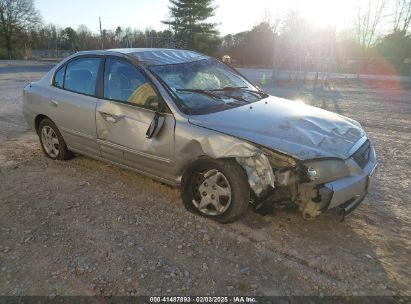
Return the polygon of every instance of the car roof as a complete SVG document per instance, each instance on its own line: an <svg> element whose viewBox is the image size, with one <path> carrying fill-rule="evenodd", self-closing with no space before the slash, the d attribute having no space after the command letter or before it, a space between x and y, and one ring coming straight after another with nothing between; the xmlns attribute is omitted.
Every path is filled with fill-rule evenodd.
<svg viewBox="0 0 411 304"><path fill-rule="evenodd" d="M179 63L190 62L209 58L211 58L205 55L194 51L179 49L151 48L125 48L121 49L113 49L90 51L85 51L76 53L76 55L91 55L95 54L102 55L124 55L133 57L142 63L149 65L158 65L177 64Z"/></svg>

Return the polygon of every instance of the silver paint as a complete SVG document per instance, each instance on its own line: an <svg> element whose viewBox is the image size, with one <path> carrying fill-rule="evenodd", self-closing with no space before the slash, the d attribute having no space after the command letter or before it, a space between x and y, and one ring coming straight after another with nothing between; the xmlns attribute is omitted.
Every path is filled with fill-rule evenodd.
<svg viewBox="0 0 411 304"><path fill-rule="evenodd" d="M365 188L368 176L376 166L375 150L372 146L373 158L364 170L360 169L350 157L367 138L359 123L353 120L331 112L272 96L248 105L210 114L190 116L181 112L173 99L159 82L145 67L150 64L165 64L197 60L208 57L199 53L177 50L126 49L122 50L92 51L77 53L67 58L50 71L41 79L25 87L23 95L23 113L30 127L34 129L36 117L42 115L49 117L58 127L70 150L121 166L173 185L178 185L185 170L192 162L202 157L216 158L234 158L247 172L251 189L258 195L269 186L274 187L276 181L285 186L288 179L278 181L262 148L293 157L297 161L332 157L344 160L350 167L350 175L325 185L337 193L331 200L330 208L342 204L347 197L355 197L367 192ZM139 64L156 87L171 113L161 113L165 121L154 138L147 139L145 133L155 115L154 111L135 106L69 92L51 85L54 73L61 64L79 55L113 55L135 60L135 64ZM280 174L286 175L292 171Z"/></svg>
<svg viewBox="0 0 411 304"><path fill-rule="evenodd" d="M248 140L274 150L282 152L301 160L325 157L336 157L344 159L350 156L349 152L353 145L365 135L359 123L353 120L337 114L321 109L284 99L271 96L269 98L258 101L252 104L216 113L205 115L190 116L189 121L196 125L206 127L230 135Z"/></svg>

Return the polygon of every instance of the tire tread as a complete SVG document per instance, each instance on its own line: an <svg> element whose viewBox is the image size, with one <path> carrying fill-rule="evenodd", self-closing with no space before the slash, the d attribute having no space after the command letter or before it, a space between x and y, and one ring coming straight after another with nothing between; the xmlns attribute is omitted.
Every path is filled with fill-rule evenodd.
<svg viewBox="0 0 411 304"><path fill-rule="evenodd" d="M246 172L234 159L199 159L190 166L184 173L181 184L181 194L183 203L187 210L191 212L217 221L221 223L232 223L240 218L248 208L250 199L250 189ZM222 171L230 183L232 189L232 200L231 205L226 212L220 215L214 216L204 214L197 209L192 203L191 186L191 180L193 176L193 172L198 168L208 168L210 169L214 168Z"/></svg>

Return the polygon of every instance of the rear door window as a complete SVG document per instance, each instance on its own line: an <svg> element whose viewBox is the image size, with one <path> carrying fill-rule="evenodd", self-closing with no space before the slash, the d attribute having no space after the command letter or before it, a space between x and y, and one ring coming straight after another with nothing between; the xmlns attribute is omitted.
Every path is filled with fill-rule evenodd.
<svg viewBox="0 0 411 304"><path fill-rule="evenodd" d="M96 90L97 78L99 67L101 62L101 58L82 58L71 61L67 65L64 84L64 88L68 90L92 96L95 95Z"/></svg>
<svg viewBox="0 0 411 304"><path fill-rule="evenodd" d="M54 86L61 88L63 87L63 83L65 67L66 66L62 66L55 74L55 75L53 83Z"/></svg>

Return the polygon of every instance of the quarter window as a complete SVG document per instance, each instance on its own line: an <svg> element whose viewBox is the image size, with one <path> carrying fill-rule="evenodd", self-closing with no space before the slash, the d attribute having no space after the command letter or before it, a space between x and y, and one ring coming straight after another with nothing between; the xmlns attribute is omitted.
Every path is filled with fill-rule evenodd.
<svg viewBox="0 0 411 304"><path fill-rule="evenodd" d="M60 68L55 74L53 85L57 87L62 88L63 86L63 82L65 66L64 66Z"/></svg>
<svg viewBox="0 0 411 304"><path fill-rule="evenodd" d="M65 79L64 84L64 88L68 90L88 95L95 95L97 79L97 76L101 60L102 59L96 58L81 58L72 61L67 64Z"/></svg>
<svg viewBox="0 0 411 304"><path fill-rule="evenodd" d="M109 58L106 60L106 64L104 76L104 97L107 99L125 102L154 110L158 110L158 97L154 89L139 70L132 65L126 62Z"/></svg>

